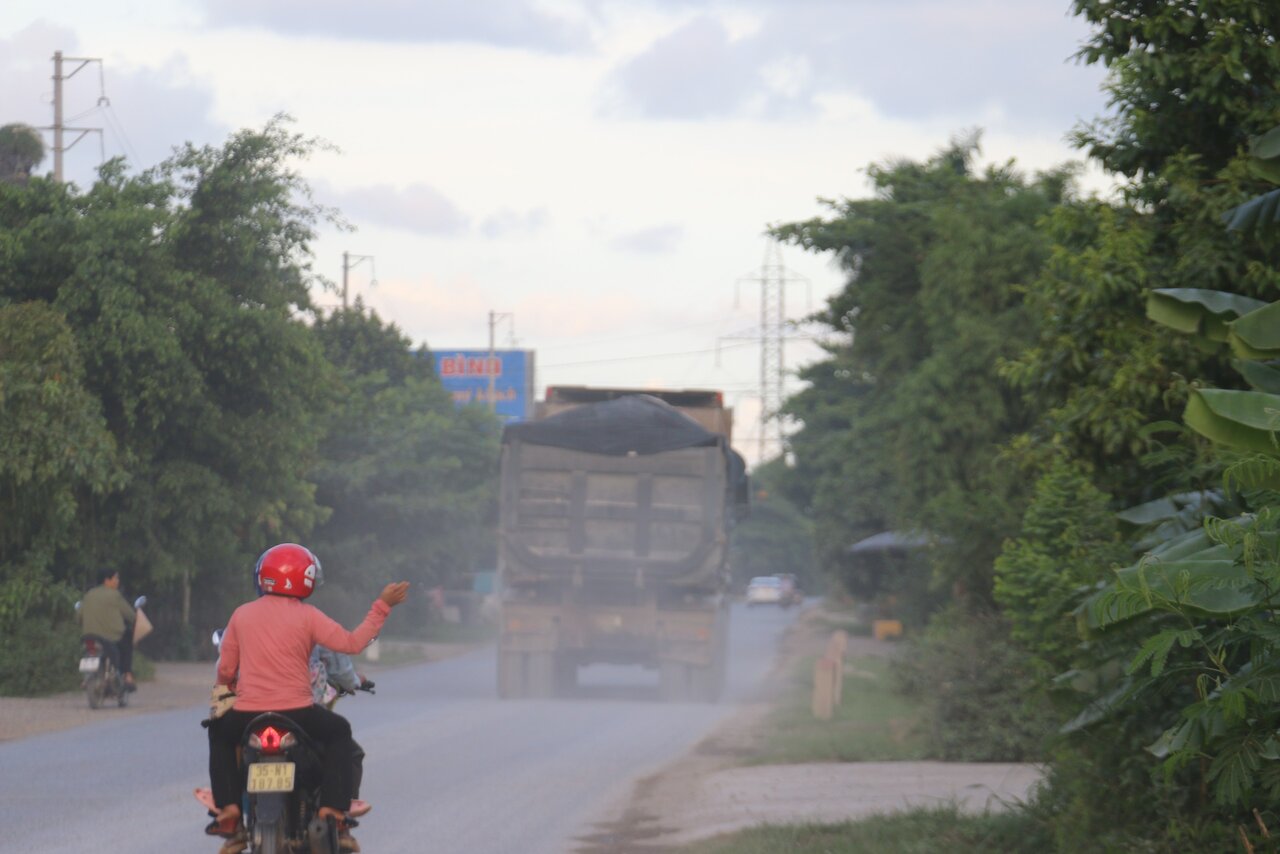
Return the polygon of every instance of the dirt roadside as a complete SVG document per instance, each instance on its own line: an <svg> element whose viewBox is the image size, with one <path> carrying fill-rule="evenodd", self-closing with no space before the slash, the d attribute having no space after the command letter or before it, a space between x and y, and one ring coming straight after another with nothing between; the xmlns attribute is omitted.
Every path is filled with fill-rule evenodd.
<svg viewBox="0 0 1280 854"><path fill-rule="evenodd" d="M98 710L90 709L82 690L37 698L0 697L0 742L11 741L117 718L200 706L208 702L214 679L214 662L156 662L154 679L140 684L137 692L130 695L128 707L120 708L111 703ZM420 649L421 658L407 663L428 662L456 656L476 647L471 644L426 643L414 645ZM389 666L362 662L358 667L371 677Z"/></svg>
<svg viewBox="0 0 1280 854"><path fill-rule="evenodd" d="M743 766L740 762L767 733L771 697L777 696L795 659L822 651L828 632L823 631L818 608L808 610L783 640L777 663L759 696L739 710L685 756L637 783L629 796L609 810L587 835L580 837L576 854L656 854L676 851L688 843L763 824L837 823L912 807L952 804L967 812L997 811L1030 798L1043 773L1035 765L1002 763L876 762ZM849 638L850 658L894 653L894 644L865 638Z"/></svg>

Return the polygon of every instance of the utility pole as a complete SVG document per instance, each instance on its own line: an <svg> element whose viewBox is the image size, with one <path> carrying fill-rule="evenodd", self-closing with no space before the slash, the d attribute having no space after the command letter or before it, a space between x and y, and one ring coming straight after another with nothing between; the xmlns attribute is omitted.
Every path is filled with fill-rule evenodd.
<svg viewBox="0 0 1280 854"><path fill-rule="evenodd" d="M348 307L349 285L349 273L351 269L366 260L370 262L371 274L370 285L375 287L377 283L374 267L374 256L368 255L354 255L344 250L343 255L342 294L342 306L344 310Z"/></svg>
<svg viewBox="0 0 1280 854"><path fill-rule="evenodd" d="M499 321L506 320L513 323L513 314L496 312L491 310L489 314L489 335L488 358L486 365L486 372L488 379L488 401L491 411L496 412L496 373L494 369L494 365L496 358L495 346L496 328Z"/></svg>
<svg viewBox="0 0 1280 854"><path fill-rule="evenodd" d="M55 51L53 58L54 66L54 96L53 100L54 120L52 128L41 128L53 131L54 179L61 184L63 180L63 154L88 134L96 132L101 136L102 128L85 128L65 127L63 123L63 82L72 78L87 65L95 62L99 64L100 74L102 59L95 58L64 57L61 51ZM78 136L69 145L64 145L64 131L78 132ZM64 62L78 62L79 64L69 73L64 74ZM103 91L98 100L99 106L107 101Z"/></svg>

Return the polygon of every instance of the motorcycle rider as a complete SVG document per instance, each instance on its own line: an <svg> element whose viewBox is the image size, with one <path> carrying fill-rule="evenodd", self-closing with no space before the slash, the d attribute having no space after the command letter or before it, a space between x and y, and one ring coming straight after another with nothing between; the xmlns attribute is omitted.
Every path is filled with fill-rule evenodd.
<svg viewBox="0 0 1280 854"><path fill-rule="evenodd" d="M136 691L136 685L132 669L133 645L133 630L137 613L120 592L120 578L118 570L103 568L98 570L98 585L85 592L75 616L81 628L82 637L96 639L101 643L104 652L122 675L126 692Z"/></svg>
<svg viewBox="0 0 1280 854"><path fill-rule="evenodd" d="M218 684L235 690L234 705L209 723L209 772L217 816L207 829L210 834L233 838L240 834L242 779L237 766L236 749L250 720L268 710L290 718L323 747L323 773L319 817L336 819L345 838L351 839L343 824L351 799L352 755L351 727L345 718L314 703L310 679L309 659L316 644L344 653L359 653L379 632L392 608L407 599L408 581L387 584L360 625L350 632L305 601L318 585L322 572L319 560L307 547L285 542L264 551L255 568L255 584L264 595L235 609L222 637L217 672ZM343 847L357 851L353 839Z"/></svg>

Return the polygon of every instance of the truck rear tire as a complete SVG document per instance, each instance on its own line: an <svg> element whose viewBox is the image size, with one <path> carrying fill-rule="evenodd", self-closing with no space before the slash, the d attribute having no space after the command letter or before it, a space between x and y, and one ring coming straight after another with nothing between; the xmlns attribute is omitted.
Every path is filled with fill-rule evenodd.
<svg viewBox="0 0 1280 854"><path fill-rule="evenodd" d="M660 663L659 678L659 690L662 700L669 702L686 702L689 697L689 684L688 667L683 662L675 661L664 661Z"/></svg>
<svg viewBox="0 0 1280 854"><path fill-rule="evenodd" d="M722 688L721 670L714 666L697 666L675 661L663 661L660 670L660 692L663 700L670 702L690 702L713 703L718 701Z"/></svg>
<svg viewBox="0 0 1280 854"><path fill-rule="evenodd" d="M552 652L500 652L498 666L498 692L501 699L529 698L547 698L555 695L557 686L556 658Z"/></svg>
<svg viewBox="0 0 1280 854"><path fill-rule="evenodd" d="M498 653L497 681L498 695L500 699L515 699L523 696L523 657L521 653L505 652Z"/></svg>
<svg viewBox="0 0 1280 854"><path fill-rule="evenodd" d="M578 668L577 663L563 654L555 658L555 681L554 692L556 696L566 696L573 693L577 686Z"/></svg>

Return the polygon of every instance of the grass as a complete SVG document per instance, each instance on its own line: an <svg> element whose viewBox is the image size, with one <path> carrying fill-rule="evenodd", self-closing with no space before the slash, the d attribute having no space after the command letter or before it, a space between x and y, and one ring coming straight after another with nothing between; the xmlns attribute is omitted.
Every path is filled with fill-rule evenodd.
<svg viewBox="0 0 1280 854"><path fill-rule="evenodd" d="M846 659L842 702L829 721L818 720L811 714L810 703L814 657L804 656L792 666L786 691L768 718L768 737L758 739L755 750L744 759L748 764L782 764L787 763L916 760L926 758L924 733L918 727L919 714L913 702L894 693L890 673L892 658L877 656L865 656Z"/></svg>
<svg viewBox="0 0 1280 854"><path fill-rule="evenodd" d="M904 761L930 759L916 704L893 691L893 656L853 654L846 658L842 702L829 722L814 719L810 707L815 654L796 655L785 675L786 682L751 750L741 757L748 764L875 761ZM1031 811L1021 810L970 816L951 806L924 808L829 825L802 824L753 828L678 848L680 854L933 854L937 852L1031 854L1053 850L1053 843L1043 822ZM865 634L865 624L846 611L828 611L813 617L811 638L826 638L833 630L842 629L852 635ZM803 649L812 650L822 642L801 640Z"/></svg>
<svg viewBox="0 0 1280 854"><path fill-rule="evenodd" d="M833 611L829 610L822 613L814 618L814 627L828 634L837 630L844 630L850 637L870 637L873 632L873 627L870 621L864 619L846 610Z"/></svg>
<svg viewBox="0 0 1280 854"><path fill-rule="evenodd" d="M721 836L681 848L681 854L869 854L988 854L993 851L1008 854L1039 854L1053 849L1053 845L1046 829L1034 816L1023 811L975 816L961 814L955 807L939 807L871 817L860 821L829 825L770 826Z"/></svg>
<svg viewBox="0 0 1280 854"><path fill-rule="evenodd" d="M154 661L145 654L140 652L135 649L133 659L133 672L136 680L140 682L150 682L155 680L156 669Z"/></svg>

